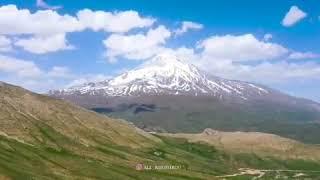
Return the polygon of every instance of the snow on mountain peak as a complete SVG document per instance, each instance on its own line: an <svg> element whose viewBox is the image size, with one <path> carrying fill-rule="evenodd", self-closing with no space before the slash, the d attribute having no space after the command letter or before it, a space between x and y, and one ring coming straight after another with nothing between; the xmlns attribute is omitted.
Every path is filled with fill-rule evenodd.
<svg viewBox="0 0 320 180"><path fill-rule="evenodd" d="M184 62L177 57L173 55L167 54L162 54L156 56L150 60L145 62L140 66L117 77L110 81L110 85L120 85L135 81L143 81L141 80L150 81L160 81L161 79L170 78L174 79L174 77L178 78L182 78L186 80L190 80L191 76L196 76L200 74L194 74L197 73L197 68Z"/></svg>
<svg viewBox="0 0 320 180"><path fill-rule="evenodd" d="M163 53L155 56L150 60L146 61L142 66L170 66L185 65L177 56L170 54Z"/></svg>
<svg viewBox="0 0 320 180"><path fill-rule="evenodd" d="M102 83L88 83L81 86L73 87L58 92L64 94L71 94L76 93L98 95L96 94L110 96L130 96L153 95L204 95L215 96L221 98L227 96L237 96L243 99L247 99L249 96L266 94L269 92L261 87L248 83L228 80L216 77L209 77L203 72L193 65L181 60L176 56L169 54L161 54L156 56L134 69Z"/></svg>
<svg viewBox="0 0 320 180"><path fill-rule="evenodd" d="M158 68L164 70L176 70L178 69L186 72L195 71L196 68L192 65L178 58L177 56L169 54L160 54L147 61L137 68L135 69L141 69L154 68L154 69Z"/></svg>

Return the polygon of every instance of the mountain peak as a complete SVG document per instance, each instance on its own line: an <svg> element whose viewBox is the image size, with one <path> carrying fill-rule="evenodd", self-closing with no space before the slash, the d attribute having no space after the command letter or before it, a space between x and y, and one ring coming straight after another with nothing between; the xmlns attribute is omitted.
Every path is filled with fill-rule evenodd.
<svg viewBox="0 0 320 180"><path fill-rule="evenodd" d="M186 63L177 56L173 54L167 53L162 53L160 54L159 54L153 57L153 58L146 62L147 64L150 63L159 64L157 63L162 64L171 64L171 65L173 64Z"/></svg>
<svg viewBox="0 0 320 180"><path fill-rule="evenodd" d="M130 83L139 82L144 82L145 85L149 84L156 85L160 85L164 83L163 81L168 81L166 83L171 83L176 80L185 80L190 81L195 76L199 76L199 71L196 67L181 60L176 56L169 54L160 54L147 61L133 70L127 72L117 77L110 81L110 85L122 85Z"/></svg>
<svg viewBox="0 0 320 180"><path fill-rule="evenodd" d="M146 68L153 67L159 67L164 69L165 68L169 69L176 68L180 69L183 68L187 70L189 69L189 66L194 66L182 60L177 56L172 54L167 53L163 53L153 57L153 58L147 61L137 68L136 69Z"/></svg>
<svg viewBox="0 0 320 180"><path fill-rule="evenodd" d="M227 97L234 96L243 99L248 99L248 97L254 95L254 96L268 93L268 91L261 87L248 83L228 80L216 77L211 77L197 68L197 67L182 60L176 56L171 54L166 53L164 54L160 54L156 56L134 69L120 75L110 80L99 83L88 83L81 86L73 87L57 92L64 94L71 94L76 93L96 95L101 94L107 96L132 96L155 95L188 95L195 96L202 95L219 97L220 99Z"/></svg>

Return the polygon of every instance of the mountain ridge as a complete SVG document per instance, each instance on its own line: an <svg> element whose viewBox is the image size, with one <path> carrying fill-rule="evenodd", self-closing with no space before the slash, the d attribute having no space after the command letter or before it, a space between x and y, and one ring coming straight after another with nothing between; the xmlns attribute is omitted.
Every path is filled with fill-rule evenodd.
<svg viewBox="0 0 320 180"><path fill-rule="evenodd" d="M112 79L100 82L87 84L59 91L51 91L49 95L55 97L70 101L91 110L117 118L122 118L132 122L137 126L146 130L163 132L180 133L195 133L200 132L207 128L211 128L224 131L257 131L275 134L309 143L320 143L320 140L315 138L320 132L320 104L311 100L294 97L268 87L252 83L225 79L214 76L210 76L206 73L174 56L160 54L136 68ZM306 135L303 131L311 132Z"/></svg>
<svg viewBox="0 0 320 180"><path fill-rule="evenodd" d="M182 61L176 56L165 54L160 54L132 70L115 77L116 78L95 83L91 82L83 85L71 87L63 90L50 91L49 94L60 95L67 95L79 93L84 94L111 96L131 96L154 95L194 95L192 96L202 95L213 96L222 98L224 97L231 96L240 98L244 100L253 96L268 94L269 90L252 83L225 79L213 76L210 76L206 73L200 70L195 66Z"/></svg>

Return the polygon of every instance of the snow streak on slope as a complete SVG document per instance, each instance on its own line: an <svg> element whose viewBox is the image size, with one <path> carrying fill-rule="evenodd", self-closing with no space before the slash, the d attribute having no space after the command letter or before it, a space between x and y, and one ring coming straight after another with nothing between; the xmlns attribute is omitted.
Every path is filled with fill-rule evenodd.
<svg viewBox="0 0 320 180"><path fill-rule="evenodd" d="M92 83L88 83L78 86L71 87L67 89L51 92L51 94L61 95L82 94L112 96L133 96L156 95L189 95L196 96L200 95L215 96L221 98L228 96L238 96L239 98L246 99L252 96L258 96L270 93L266 89L257 85L239 81L226 80L222 78L210 76L203 72L193 65L192 65L180 60L174 56L166 54L161 54L148 61L137 68L127 72L110 80L106 80L101 82Z"/></svg>

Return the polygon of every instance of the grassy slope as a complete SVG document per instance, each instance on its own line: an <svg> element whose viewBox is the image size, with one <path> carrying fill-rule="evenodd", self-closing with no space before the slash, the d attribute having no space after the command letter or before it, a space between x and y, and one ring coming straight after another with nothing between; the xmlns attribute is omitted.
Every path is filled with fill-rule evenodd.
<svg viewBox="0 0 320 180"><path fill-rule="evenodd" d="M276 135L256 132L223 132L210 129L206 129L203 133L195 134L184 134L186 133L170 134L164 133L160 135L162 135L177 138L183 138L188 139L189 142L204 142L216 147L218 149L226 152L237 153L251 153L256 154L262 157L266 157L271 156L276 157L279 159L302 159L320 161L320 145L307 145L300 142L294 140L281 137Z"/></svg>
<svg viewBox="0 0 320 180"><path fill-rule="evenodd" d="M62 101L31 93L18 87L7 85L0 85L0 170L1 178L24 179L142 179L215 179L215 176L236 173L242 167L260 168L320 170L320 163L313 161L297 160L281 160L269 157L262 157L249 153L232 154L221 151L211 145L189 142L184 139L151 135L144 132L123 121L111 119L83 109ZM166 170L136 171L135 165L142 162L147 165L179 165L183 168L177 170Z"/></svg>
<svg viewBox="0 0 320 180"><path fill-rule="evenodd" d="M79 145L79 148L87 152L80 155L78 152L62 148L59 150L44 146L35 147L1 137L0 152L0 174L15 179L26 179L30 178L43 179L72 179L76 178L105 179L149 179L153 178L160 179L215 179L215 176L235 173L239 167L247 167L259 169L288 169L311 170L320 170L320 164L312 161L294 160L279 160L272 158L262 158L253 154L227 154L208 145L196 143L190 143L183 139L179 139L162 137L163 143L160 143L151 148L135 149L113 145L103 145L89 148ZM161 170L157 171L153 170L140 172L134 169L134 164L138 162L142 162L149 165L161 165L172 164L181 165L183 169L177 170ZM317 178L320 174L310 174Z"/></svg>

